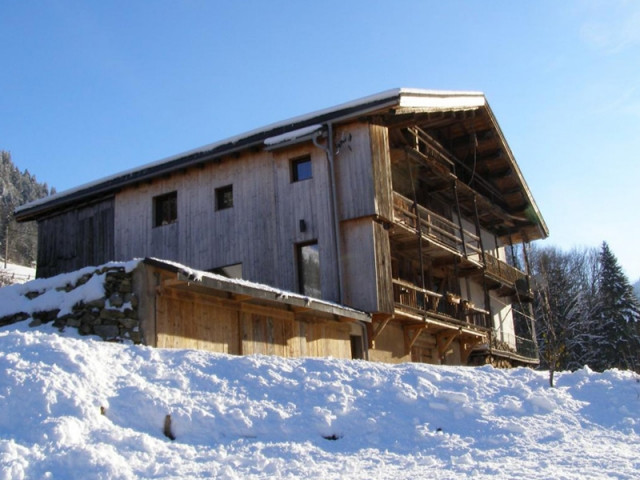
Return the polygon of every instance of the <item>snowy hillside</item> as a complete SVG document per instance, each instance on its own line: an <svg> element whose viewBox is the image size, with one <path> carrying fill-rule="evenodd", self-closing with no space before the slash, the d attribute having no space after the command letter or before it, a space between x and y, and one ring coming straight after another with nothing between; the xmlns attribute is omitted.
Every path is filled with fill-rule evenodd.
<svg viewBox="0 0 640 480"><path fill-rule="evenodd" d="M35 279L35 268L7 263L6 268L4 265L4 261L0 258L0 286L14 284L23 283Z"/></svg>
<svg viewBox="0 0 640 480"><path fill-rule="evenodd" d="M548 389L546 374L526 369L504 370L407 364L396 366L364 362L311 359L288 360L270 357L234 357L197 351L165 350L104 342L43 326L29 329L28 321L0 328L0 479L256 478L528 478L636 478L640 469L640 384L637 375L622 371L560 373L556 389ZM170 414L172 441L163 434L165 419Z"/></svg>

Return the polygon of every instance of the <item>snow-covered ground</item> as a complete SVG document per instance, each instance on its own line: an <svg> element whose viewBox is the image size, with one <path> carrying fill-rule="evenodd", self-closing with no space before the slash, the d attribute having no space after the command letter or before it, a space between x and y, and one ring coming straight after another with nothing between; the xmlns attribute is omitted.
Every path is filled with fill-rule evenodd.
<svg viewBox="0 0 640 480"><path fill-rule="evenodd" d="M638 478L640 467L640 377L623 371L559 373L556 388L549 389L545 373L524 369L505 370L406 364L396 366L366 362L325 359L286 359L262 356L236 357L197 351L160 349L103 342L44 325L33 330L26 321L0 329L0 479L269 478L346 478L350 479L481 478L566 479L577 478ZM167 415L171 415L172 441L162 433Z"/></svg>

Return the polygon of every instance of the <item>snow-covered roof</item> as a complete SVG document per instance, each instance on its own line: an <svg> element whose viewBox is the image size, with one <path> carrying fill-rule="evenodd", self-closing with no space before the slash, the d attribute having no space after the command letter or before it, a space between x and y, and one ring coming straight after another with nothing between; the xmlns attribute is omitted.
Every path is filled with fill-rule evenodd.
<svg viewBox="0 0 640 480"><path fill-rule="evenodd" d="M188 283L192 282L206 288L210 288L238 294L246 295L263 300L280 303L324 313L366 322L370 322L371 318L368 313L340 304L284 290L268 285L241 279L232 278L209 272L194 269L173 261L146 257L143 261L145 264L174 271Z"/></svg>
<svg viewBox="0 0 640 480"><path fill-rule="evenodd" d="M403 88L397 88L278 122L235 136L106 177L20 206L15 213L16 219L20 221L32 220L80 200L107 195L124 186L194 165L257 145L269 145L290 139L291 132L302 131L308 134L316 130L322 123L344 121L364 115L391 108L417 108L427 111L445 111L476 108L487 105L482 92L443 91Z"/></svg>

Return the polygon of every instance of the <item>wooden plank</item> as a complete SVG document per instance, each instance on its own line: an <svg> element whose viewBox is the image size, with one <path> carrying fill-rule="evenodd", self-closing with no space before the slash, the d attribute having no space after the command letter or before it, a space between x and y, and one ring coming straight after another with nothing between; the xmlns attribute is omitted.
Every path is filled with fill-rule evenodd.
<svg viewBox="0 0 640 480"><path fill-rule="evenodd" d="M381 334L384 329L393 318L393 315L388 315L383 320L379 320L373 324L375 325L369 338L370 346L373 346L373 343L377 337Z"/></svg>
<svg viewBox="0 0 640 480"><path fill-rule="evenodd" d="M428 328L428 324L421 324L417 325L407 325L403 326L403 329L405 341L405 352L409 353L415 342L422 332L424 330Z"/></svg>
<svg viewBox="0 0 640 480"><path fill-rule="evenodd" d="M438 349L439 358L442 360L445 358L447 349L448 349L452 342L456 339L460 332L445 331L436 335L436 342Z"/></svg>
<svg viewBox="0 0 640 480"><path fill-rule="evenodd" d="M379 217L388 221L393 221L393 212L392 199L393 193L390 155L389 150L388 128L382 126L369 124L369 132L371 147L372 179L374 184L374 189L376 213Z"/></svg>
<svg viewBox="0 0 640 480"><path fill-rule="evenodd" d="M54 216L43 219L38 222L38 260L37 277L48 277L59 273L72 271L88 265L99 265L114 259L113 241L114 233L114 198L107 198Z"/></svg>
<svg viewBox="0 0 640 480"><path fill-rule="evenodd" d="M374 216L378 214L376 202L375 180L370 131L368 124L356 123L339 127L335 133L336 143L340 148L335 161L338 208L341 221ZM382 167L381 162L376 162L380 170ZM384 182L384 176L379 174L380 180Z"/></svg>
<svg viewBox="0 0 640 480"><path fill-rule="evenodd" d="M295 318L295 313L284 309L265 306L252 304L244 302L236 302L227 298L219 297L211 295L201 295L186 290L175 288L161 288L160 289L163 295L170 296L177 298L197 298L199 303L206 305L214 306L226 309L243 312L260 314L283 318L291 319Z"/></svg>
<svg viewBox="0 0 640 480"><path fill-rule="evenodd" d="M461 338L460 344L461 342L461 362L463 365L467 364L468 359L475 346L481 343L484 339L477 337L464 337L464 342Z"/></svg>

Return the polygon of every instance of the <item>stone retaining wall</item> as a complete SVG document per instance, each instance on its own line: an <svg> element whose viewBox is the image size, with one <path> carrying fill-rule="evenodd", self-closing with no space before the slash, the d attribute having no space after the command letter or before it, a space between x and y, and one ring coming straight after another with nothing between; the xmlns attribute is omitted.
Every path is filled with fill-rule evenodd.
<svg viewBox="0 0 640 480"><path fill-rule="evenodd" d="M61 315L59 309L40 311L35 311L31 314L20 312L0 318L0 326L11 324L31 318L30 326L35 327L50 322L61 331L67 328L76 328L81 335L97 335L105 340L114 341L122 341L127 340L137 344L142 342L138 312L138 299L133 289L133 272L127 272L123 266L105 266L97 270L86 274L77 279L74 284L67 284L55 290L70 292L85 285L93 276L105 274L104 284L104 296L88 302L80 301L73 306L71 312ZM27 299L32 300L46 292L34 290L23 294Z"/></svg>

